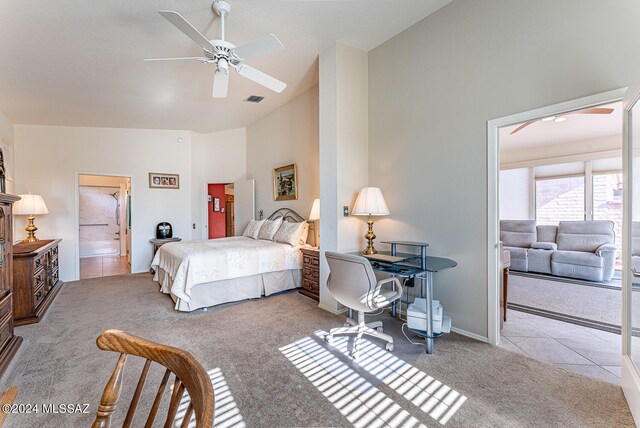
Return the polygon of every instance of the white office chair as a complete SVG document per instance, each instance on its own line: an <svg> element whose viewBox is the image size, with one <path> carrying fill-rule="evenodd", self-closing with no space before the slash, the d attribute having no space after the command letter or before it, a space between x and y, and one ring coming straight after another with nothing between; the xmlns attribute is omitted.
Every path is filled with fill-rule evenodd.
<svg viewBox="0 0 640 428"><path fill-rule="evenodd" d="M369 324L365 323L365 313L374 311L386 307L402 296L402 286L399 280L394 277L387 278L377 281L371 265L367 259L360 256L337 253L328 251L324 253L330 269L327 286L332 296L341 304L358 312L358 322L348 317L345 326L331 329L325 339L329 344L334 335L356 335L354 346L351 356L358 359L360 349L359 344L363 335L367 335L382 339L387 342L386 347L387 351L393 351L393 339L390 335L383 333L382 322L378 321ZM382 290L382 286L386 284L395 284L395 290Z"/></svg>

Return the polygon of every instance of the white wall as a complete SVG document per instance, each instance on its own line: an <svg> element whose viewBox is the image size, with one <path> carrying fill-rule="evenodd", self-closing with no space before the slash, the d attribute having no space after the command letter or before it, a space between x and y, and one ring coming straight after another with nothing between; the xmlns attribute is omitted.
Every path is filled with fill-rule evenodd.
<svg viewBox="0 0 640 428"><path fill-rule="evenodd" d="M13 158L14 130L13 123L0 111L0 147L2 147L5 153L4 154L5 174L6 178L5 182L6 186L6 193L15 194L14 176L13 173L14 169Z"/></svg>
<svg viewBox="0 0 640 428"><path fill-rule="evenodd" d="M154 130L15 125L15 138L16 189L19 193L30 191L42 194L51 214L36 218L39 238L63 238L60 247L60 274L63 281L76 279L78 257L77 250L78 235L76 185L76 173L86 173L131 176L132 192L132 272L148 272L152 249L148 240L154 237L156 224L166 220L174 226L174 236L186 238L191 237L191 133L187 131ZM180 190L152 189L148 186L148 172L174 173L180 175ZM16 238L24 236L25 218L15 218ZM177 137L182 137L183 143L177 143Z"/></svg>
<svg viewBox="0 0 640 428"><path fill-rule="evenodd" d="M364 246L364 224L362 220L351 216L343 217L343 206L348 206L351 211L359 190L368 185L369 168L368 161L368 64L367 53L343 44L337 43L321 53L319 62L320 96L320 218L320 247L322 252L329 251L347 252L361 250ZM328 267L325 258L321 256L320 273L320 307L333 312L343 310L327 290Z"/></svg>
<svg viewBox="0 0 640 428"><path fill-rule="evenodd" d="M191 210L192 222L197 227L191 230L191 239L208 239L208 218L206 213L207 203L205 186L210 183L231 183L245 178L246 170L246 128L238 128L230 130L205 134L192 133L191 162L192 166L191 181L191 200L192 206Z"/></svg>
<svg viewBox="0 0 640 428"><path fill-rule="evenodd" d="M606 2L595 0L519 0L463 1L456 0L369 53L369 121L370 125L369 170L370 183L393 191L384 193L393 215L390 220L375 223L378 236L430 241L429 254L451 257L459 262L457 268L434 274L435 293L452 317L453 327L481 337L487 337L487 207L486 132L488 120L634 84L640 80L640 34L640 2L629 0Z"/></svg>
<svg viewBox="0 0 640 428"><path fill-rule="evenodd" d="M499 197L500 204L499 209L500 219L517 220L526 219L530 219L530 184L531 180L530 175L530 168L515 169L500 171L499 184L500 182Z"/></svg>
<svg viewBox="0 0 640 428"><path fill-rule="evenodd" d="M320 196L319 184L318 107L318 86L315 86L270 114L247 127L246 135L247 151L247 179L255 179L256 211L256 218L258 218L258 212L262 209L265 218L278 209L284 207L293 209L306 219L309 214L314 200ZM274 201L272 172L274 168L297 163L298 200Z"/></svg>

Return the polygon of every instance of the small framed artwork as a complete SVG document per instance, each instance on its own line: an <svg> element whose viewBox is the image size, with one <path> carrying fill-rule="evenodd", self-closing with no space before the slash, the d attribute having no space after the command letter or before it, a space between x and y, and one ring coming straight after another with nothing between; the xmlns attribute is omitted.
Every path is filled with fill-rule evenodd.
<svg viewBox="0 0 640 428"><path fill-rule="evenodd" d="M214 197L213 200L213 211L216 212L220 212L220 199L216 197Z"/></svg>
<svg viewBox="0 0 640 428"><path fill-rule="evenodd" d="M276 201L295 200L298 198L297 191L298 191L297 184L297 174L296 163L273 169L273 174L274 198Z"/></svg>
<svg viewBox="0 0 640 428"><path fill-rule="evenodd" d="M149 187L152 188L175 189L179 189L179 174L153 173L149 173Z"/></svg>

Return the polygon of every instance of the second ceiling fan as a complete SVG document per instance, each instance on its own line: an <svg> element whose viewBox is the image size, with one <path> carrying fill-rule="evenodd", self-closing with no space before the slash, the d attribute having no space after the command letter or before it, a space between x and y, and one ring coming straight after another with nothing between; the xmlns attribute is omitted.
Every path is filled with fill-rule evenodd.
<svg viewBox="0 0 640 428"><path fill-rule="evenodd" d="M244 63L245 60L261 55L278 51L285 47L275 35L271 34L238 47L225 40L225 18L229 13L231 8L228 2L221 0L216 0L212 5L212 9L221 19L221 39L209 40L196 29L177 12L162 10L158 12L179 30L196 43L203 49L203 57L164 58L156 59L145 59L145 61L198 61L205 64L216 64L213 82L213 98L225 98L228 92L229 78L229 69L233 68L242 76L278 93L282 92L288 86L281 81Z"/></svg>

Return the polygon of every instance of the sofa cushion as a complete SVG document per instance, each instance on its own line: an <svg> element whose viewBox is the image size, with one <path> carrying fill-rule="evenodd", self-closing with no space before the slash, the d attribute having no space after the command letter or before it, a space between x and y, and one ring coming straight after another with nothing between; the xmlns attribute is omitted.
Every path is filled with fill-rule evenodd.
<svg viewBox="0 0 640 428"><path fill-rule="evenodd" d="M557 244L553 242L536 242L531 245L532 250L533 249L546 250L557 250Z"/></svg>
<svg viewBox="0 0 640 428"><path fill-rule="evenodd" d="M592 253L577 251L565 251L560 250L553 252L552 262L560 263L601 268L603 267L603 258Z"/></svg>
<svg viewBox="0 0 640 428"><path fill-rule="evenodd" d="M612 221L602 220L604 221L564 221L559 223L556 241L559 250L588 252L593 253L603 244L610 244L614 242L614 233L613 229L614 225Z"/></svg>
<svg viewBox="0 0 640 428"><path fill-rule="evenodd" d="M535 220L500 220L500 240L503 241L504 245L510 247L514 247L529 248L532 243L537 241L536 232Z"/></svg>
<svg viewBox="0 0 640 428"><path fill-rule="evenodd" d="M528 256L527 250L526 248L516 247L506 247L505 245L504 249L510 251L510 257L512 260L515 259L526 259Z"/></svg>
<svg viewBox="0 0 640 428"><path fill-rule="evenodd" d="M551 274L551 258L554 252L555 251L544 250L546 249L528 249L528 271L540 273Z"/></svg>
<svg viewBox="0 0 640 428"><path fill-rule="evenodd" d="M552 225L536 225L537 235L537 242L555 243L556 241L558 226Z"/></svg>

